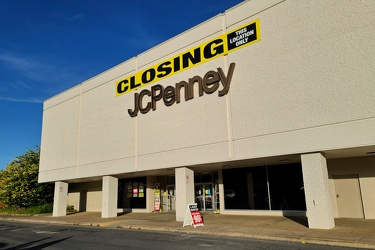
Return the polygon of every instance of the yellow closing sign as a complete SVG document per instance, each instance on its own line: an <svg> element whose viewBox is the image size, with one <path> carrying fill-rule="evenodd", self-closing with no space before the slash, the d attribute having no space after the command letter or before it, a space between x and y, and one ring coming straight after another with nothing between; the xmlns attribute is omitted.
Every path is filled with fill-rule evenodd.
<svg viewBox="0 0 375 250"><path fill-rule="evenodd" d="M158 63L153 66L129 76L116 82L116 96L119 96L141 88L160 80L191 68L221 56L223 56L231 52L256 42L260 40L259 19L221 35L213 39L188 50L169 59Z"/></svg>

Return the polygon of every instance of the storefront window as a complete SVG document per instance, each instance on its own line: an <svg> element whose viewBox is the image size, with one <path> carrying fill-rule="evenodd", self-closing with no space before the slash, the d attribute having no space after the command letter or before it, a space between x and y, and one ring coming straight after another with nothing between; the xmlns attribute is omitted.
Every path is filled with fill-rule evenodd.
<svg viewBox="0 0 375 250"><path fill-rule="evenodd" d="M167 176L167 181L166 185L175 185L175 176Z"/></svg>
<svg viewBox="0 0 375 250"><path fill-rule="evenodd" d="M285 165L266 166L246 168L230 169L223 170L225 209L244 209L267 210L306 210L301 166L300 164L289 164Z"/></svg>
<svg viewBox="0 0 375 250"><path fill-rule="evenodd" d="M198 173L194 175L194 183L208 183L213 182L213 178L212 173L206 174L202 174Z"/></svg>
<svg viewBox="0 0 375 250"><path fill-rule="evenodd" d="M139 177L141 178L136 178L119 180L118 199L118 207L121 208L146 208L146 177Z"/></svg>
<svg viewBox="0 0 375 250"><path fill-rule="evenodd" d="M252 209L265 210L269 209L268 204L268 193L267 189L266 168L242 168L240 169L231 169L223 171L224 181L224 187L225 209Z"/></svg>
<svg viewBox="0 0 375 250"><path fill-rule="evenodd" d="M290 164L286 165L282 165L268 166L268 175L272 210L306 210L305 199L303 184L302 169L300 164Z"/></svg>

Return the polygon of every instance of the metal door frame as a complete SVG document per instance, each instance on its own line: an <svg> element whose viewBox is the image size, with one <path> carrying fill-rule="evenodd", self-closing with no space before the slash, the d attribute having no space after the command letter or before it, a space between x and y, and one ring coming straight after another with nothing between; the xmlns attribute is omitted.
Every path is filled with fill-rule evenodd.
<svg viewBox="0 0 375 250"><path fill-rule="evenodd" d="M174 202L174 206L176 203L175 204L176 198L176 189L175 185L166 185L166 212L171 211L175 211L175 206L173 210L172 208L172 206L170 210L169 208L171 206L170 202L170 199L173 198ZM173 187L173 193L174 193L173 197L171 197L171 196L168 192L170 187Z"/></svg>
<svg viewBox="0 0 375 250"><path fill-rule="evenodd" d="M203 207L201 211L210 211L215 210L215 198L215 189L214 182L204 182L202 183L194 183L194 189L196 186L200 186L200 188L202 191L202 193ZM212 191L210 195L211 195L211 198L212 208L207 210L206 205L206 198L205 189L204 185L210 185L211 187L210 191L211 190ZM196 199L196 195L195 195L195 199ZM195 191L194 193L195 194Z"/></svg>

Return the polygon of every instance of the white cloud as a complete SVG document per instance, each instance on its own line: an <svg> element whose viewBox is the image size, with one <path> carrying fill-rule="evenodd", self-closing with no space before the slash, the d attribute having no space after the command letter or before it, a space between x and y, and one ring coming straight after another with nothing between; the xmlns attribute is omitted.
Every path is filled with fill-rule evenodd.
<svg viewBox="0 0 375 250"><path fill-rule="evenodd" d="M0 62L1 62L10 68L12 68L19 71L26 76L32 79L40 80L38 79L41 77L38 77L39 73L38 72L44 68L46 67L35 60L25 58L25 57L8 54L0 54Z"/></svg>
<svg viewBox="0 0 375 250"><path fill-rule="evenodd" d="M42 100L35 98L18 98L6 97L0 96L0 101L9 101L14 102L31 103L43 103L43 100Z"/></svg>
<svg viewBox="0 0 375 250"><path fill-rule="evenodd" d="M18 53L0 52L0 67L9 69L9 71L13 71L8 78L3 75L0 84L0 100L17 102L38 103L42 103L45 99L79 83L86 77L81 74L77 74L71 67L59 66L54 62L41 60L37 58L25 55L19 55ZM14 96L11 91L15 89L17 89L20 94L24 95Z"/></svg>
<svg viewBox="0 0 375 250"><path fill-rule="evenodd" d="M13 82L11 86L16 87L31 89L32 87L19 77L25 77L32 80L39 82L41 84L56 82L57 79L60 82L66 82L72 79L75 80L75 75L69 72L64 72L64 70L56 66L50 62L41 62L31 57L27 58L27 57L7 53L9 54L0 54L0 65L1 63L5 66L17 71L19 71L15 75L18 80Z"/></svg>
<svg viewBox="0 0 375 250"><path fill-rule="evenodd" d="M84 16L84 14L78 14L71 16L66 16L59 13L55 13L56 16L67 21L75 21L83 18Z"/></svg>
<svg viewBox="0 0 375 250"><path fill-rule="evenodd" d="M84 14L77 14L77 15L65 18L68 19L66 20L73 21L78 20L82 18L83 18Z"/></svg>
<svg viewBox="0 0 375 250"><path fill-rule="evenodd" d="M23 57L19 57L11 55L0 54L0 61L4 61L3 62L8 64L13 67L19 69L23 69L28 68L26 69L38 67L39 65L38 63L34 62Z"/></svg>

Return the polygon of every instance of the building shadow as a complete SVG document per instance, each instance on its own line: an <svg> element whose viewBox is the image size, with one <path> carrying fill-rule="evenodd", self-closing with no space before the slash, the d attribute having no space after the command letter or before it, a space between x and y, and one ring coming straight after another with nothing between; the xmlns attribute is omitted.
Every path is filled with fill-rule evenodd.
<svg viewBox="0 0 375 250"><path fill-rule="evenodd" d="M80 192L79 205L79 212L85 212L87 209L87 192L89 191L85 190L81 190Z"/></svg>
<svg viewBox="0 0 375 250"><path fill-rule="evenodd" d="M293 221L301 225L306 227L307 229L308 227L308 222L307 217L299 216L292 216L286 215L284 214L283 216L288 219Z"/></svg>
<svg viewBox="0 0 375 250"><path fill-rule="evenodd" d="M132 213L132 209L123 209L123 211L122 212L118 212L117 215L120 216Z"/></svg>
<svg viewBox="0 0 375 250"><path fill-rule="evenodd" d="M24 247L27 247L35 243L46 240L50 239L52 237L49 237L41 239L33 241L32 241L25 243L24 243L20 245L5 249L8 250L24 249L27 249Z"/></svg>
<svg viewBox="0 0 375 250"><path fill-rule="evenodd" d="M61 239L48 242L37 245L31 246L33 247L27 247L37 242L50 239L50 237L39 240L33 241L16 246L9 248L5 249L8 250L17 250L21 249L28 250L36 250L43 249L48 247L59 243L73 237L74 236L72 236Z"/></svg>

